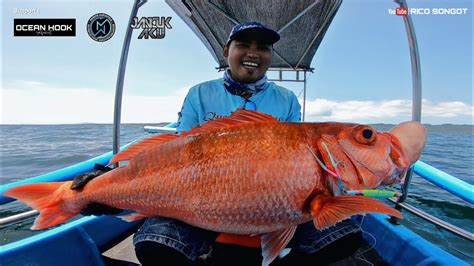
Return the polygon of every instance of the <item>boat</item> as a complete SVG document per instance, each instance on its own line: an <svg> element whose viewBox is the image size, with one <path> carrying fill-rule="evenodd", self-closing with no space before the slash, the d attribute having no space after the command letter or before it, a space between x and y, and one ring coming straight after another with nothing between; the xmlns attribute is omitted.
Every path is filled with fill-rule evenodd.
<svg viewBox="0 0 474 266"><path fill-rule="evenodd" d="M226 68L226 62L220 52L231 27L240 21L256 20L256 14L260 14L257 19L278 30L284 39L275 46L275 58L270 70L276 72L279 78L274 81L292 81L302 83L304 88L303 105L303 121L305 112L307 73L314 71L310 63L343 0L299 0L297 6L294 1L274 0L271 7L261 1L251 2L247 1L228 3L222 0L211 1L201 0L166 0L168 4L195 33L207 48L218 64L217 70ZM134 265L139 262L133 256L134 251L130 241L130 236L141 225L140 221L128 223L114 216L87 216L1 247L0 258L2 265L108 265L120 263L124 265ZM366 260L368 264L411 265L469 265L470 263L447 252L386 215L370 214L358 218L363 220L362 229L369 234L364 234L367 244L362 248L370 249L371 253L359 252L358 261ZM121 149L125 149L130 143L120 147L120 132L121 102L127 55L131 40L132 29L128 28L125 38L117 82L114 115L113 151L69 167L28 179L0 186L0 204L5 204L14 200L2 195L10 188L26 184L71 180L77 175L93 171L97 165L107 165L113 155ZM472 242L474 237L471 233L440 220L404 202L408 192L412 174L416 174L442 189L452 193L470 204L474 203L472 195L473 186L418 160L411 169L403 187L403 197L390 199L398 209L411 212ZM415 32L410 16L404 17L412 60L413 80L413 104L412 119L418 122L421 118L421 96L420 67ZM33 216L37 213L35 210L0 219L0 225L6 224ZM145 127L146 131L152 133L174 132L175 123L162 127ZM130 22L136 15L139 9L146 1L135 0L130 16ZM283 72L294 73L295 79L283 78ZM405 9L408 4L403 0L398 0L400 7Z"/></svg>

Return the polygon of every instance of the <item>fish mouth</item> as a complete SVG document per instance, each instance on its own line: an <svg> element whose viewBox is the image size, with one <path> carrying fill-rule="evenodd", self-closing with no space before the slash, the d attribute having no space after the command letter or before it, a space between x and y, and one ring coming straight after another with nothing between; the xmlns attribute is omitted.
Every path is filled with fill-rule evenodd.
<svg viewBox="0 0 474 266"><path fill-rule="evenodd" d="M389 178L384 179L381 184L381 185L385 186L388 185L392 185L396 183L400 183L400 184L404 183L405 177L408 170L408 168L401 169L397 168L395 168L392 174Z"/></svg>
<svg viewBox="0 0 474 266"><path fill-rule="evenodd" d="M410 164L414 163L418 160L425 145L427 137L427 132L426 128L419 123L414 121L405 122L398 125L391 129L388 133L393 136L392 141L392 147L394 146L400 149L404 153Z"/></svg>

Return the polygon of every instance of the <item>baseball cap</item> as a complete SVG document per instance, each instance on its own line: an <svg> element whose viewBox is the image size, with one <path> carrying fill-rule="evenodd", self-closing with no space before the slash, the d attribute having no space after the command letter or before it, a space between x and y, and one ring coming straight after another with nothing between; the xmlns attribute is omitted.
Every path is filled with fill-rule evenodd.
<svg viewBox="0 0 474 266"><path fill-rule="evenodd" d="M244 35L249 32L257 32L261 40L269 44L274 44L280 39L280 35L275 31L266 26L259 22L252 21L250 22L245 22L234 26L231 31L227 41L227 45L231 41L236 39Z"/></svg>

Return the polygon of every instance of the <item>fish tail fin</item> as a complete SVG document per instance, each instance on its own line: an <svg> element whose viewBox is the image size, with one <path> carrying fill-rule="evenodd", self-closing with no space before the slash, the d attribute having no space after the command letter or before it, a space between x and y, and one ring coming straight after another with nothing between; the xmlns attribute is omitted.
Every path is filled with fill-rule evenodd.
<svg viewBox="0 0 474 266"><path fill-rule="evenodd" d="M335 197L329 196L316 196L311 203L311 211L315 227L319 230L321 230L333 225L354 215L370 213L382 213L401 218L403 218L399 211L390 207L383 203L371 198L362 196L339 196Z"/></svg>
<svg viewBox="0 0 474 266"><path fill-rule="evenodd" d="M38 210L40 214L36 219L31 229L34 230L39 230L48 228L62 223L78 214L65 211L61 207L62 203L64 202L60 190L63 185L71 182L49 182L51 183L31 184L17 187L7 190L4 194L4 196L15 198L23 202L33 208Z"/></svg>

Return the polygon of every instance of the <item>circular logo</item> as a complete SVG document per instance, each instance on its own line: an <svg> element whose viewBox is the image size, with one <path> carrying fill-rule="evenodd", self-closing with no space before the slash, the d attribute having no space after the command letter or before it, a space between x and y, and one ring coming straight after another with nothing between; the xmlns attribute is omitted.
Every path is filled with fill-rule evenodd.
<svg viewBox="0 0 474 266"><path fill-rule="evenodd" d="M104 42L110 39L114 35L115 31L115 23L113 19L108 15L104 13L97 13L91 17L88 21L87 26L87 31L90 37L94 40L98 42Z"/></svg>

